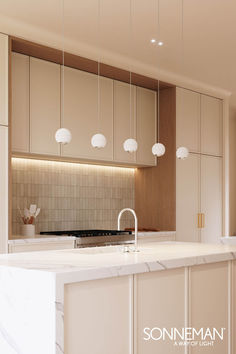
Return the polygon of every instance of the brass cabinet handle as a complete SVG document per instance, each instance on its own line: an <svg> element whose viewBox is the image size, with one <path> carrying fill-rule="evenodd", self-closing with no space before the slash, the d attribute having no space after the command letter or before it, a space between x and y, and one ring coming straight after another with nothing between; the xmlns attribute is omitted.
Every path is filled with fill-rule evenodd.
<svg viewBox="0 0 236 354"><path fill-rule="evenodd" d="M197 214L198 220L198 226L196 227L200 228L204 228L205 226L205 214L203 213L199 213Z"/></svg>
<svg viewBox="0 0 236 354"><path fill-rule="evenodd" d="M199 213L197 214L198 218L198 228L201 228L201 214Z"/></svg>

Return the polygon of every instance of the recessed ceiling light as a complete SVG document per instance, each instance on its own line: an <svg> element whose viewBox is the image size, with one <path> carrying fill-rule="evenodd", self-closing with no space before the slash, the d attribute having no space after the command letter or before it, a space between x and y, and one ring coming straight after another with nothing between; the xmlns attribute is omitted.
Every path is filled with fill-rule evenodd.
<svg viewBox="0 0 236 354"><path fill-rule="evenodd" d="M161 41L159 41L158 44L159 46L163 46L164 43Z"/></svg>
<svg viewBox="0 0 236 354"><path fill-rule="evenodd" d="M156 41L157 40L153 38L152 40L151 38L151 43L155 43Z"/></svg>

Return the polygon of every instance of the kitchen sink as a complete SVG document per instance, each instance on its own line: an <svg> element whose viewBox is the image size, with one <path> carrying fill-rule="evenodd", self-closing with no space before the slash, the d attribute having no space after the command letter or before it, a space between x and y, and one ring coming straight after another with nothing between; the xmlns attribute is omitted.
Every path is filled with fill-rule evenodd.
<svg viewBox="0 0 236 354"><path fill-rule="evenodd" d="M89 254L93 255L100 254L109 254L118 253L129 254L133 254L137 253L132 250L134 250L134 246L132 245L120 245L118 246L114 246L98 247L86 248L76 249L77 253L84 254ZM154 249L150 248L138 247L138 251L137 254L141 252L150 251Z"/></svg>

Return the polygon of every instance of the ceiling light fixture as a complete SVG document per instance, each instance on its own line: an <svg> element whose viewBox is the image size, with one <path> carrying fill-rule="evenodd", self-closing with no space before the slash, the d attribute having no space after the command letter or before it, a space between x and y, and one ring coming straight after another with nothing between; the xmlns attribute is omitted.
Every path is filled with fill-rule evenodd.
<svg viewBox="0 0 236 354"><path fill-rule="evenodd" d="M97 72L98 70L97 77L97 103L98 115L97 113L98 121L98 131L100 131L101 121L100 96L100 55L99 55L98 59L98 63ZM101 133L97 133L93 135L91 139L91 144L93 148L103 148L106 146L107 142L106 137ZM98 0L98 21L97 25L98 35L98 49L100 46L100 0Z"/></svg>
<svg viewBox="0 0 236 354"><path fill-rule="evenodd" d="M125 151L131 153L136 152L138 148L138 144L136 140L133 138L127 138L123 144L123 147ZM130 69L130 75L129 79L130 83L130 136L132 132L132 125L131 127L132 121L132 87L131 70L131 66ZM131 47L132 39L132 0L130 0L130 45Z"/></svg>
<svg viewBox="0 0 236 354"><path fill-rule="evenodd" d="M158 38L159 38L158 42L158 46L163 46L164 43L163 42L161 39L160 23L160 7L159 0L158 0L157 4L158 8L157 10L158 14L158 19L157 17L158 23Z"/></svg>
<svg viewBox="0 0 236 354"><path fill-rule="evenodd" d="M62 93L61 112L60 117L60 126L61 128L57 130L55 134L55 138L56 142L61 144L64 145L70 143L72 139L72 135L69 129L61 127L64 119L64 54L65 50L64 47L65 39L64 30L65 26L64 9L64 0L62 0L62 83L61 87Z"/></svg>
<svg viewBox="0 0 236 354"><path fill-rule="evenodd" d="M158 41L156 41L158 46L163 46L164 42L161 39L160 23L160 11L159 0L157 2L157 33Z"/></svg>
<svg viewBox="0 0 236 354"><path fill-rule="evenodd" d="M157 37L160 40L158 40L155 38L153 38L149 41L153 44L157 44L159 46L163 46L164 42L161 40L160 39L161 38L160 35L160 28L159 13L160 12L159 9L159 0L158 0L157 5Z"/></svg>

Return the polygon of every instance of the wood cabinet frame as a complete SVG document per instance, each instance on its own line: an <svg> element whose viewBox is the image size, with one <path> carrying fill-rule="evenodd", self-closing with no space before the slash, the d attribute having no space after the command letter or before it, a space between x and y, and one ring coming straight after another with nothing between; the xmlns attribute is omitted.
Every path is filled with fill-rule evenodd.
<svg viewBox="0 0 236 354"><path fill-rule="evenodd" d="M58 64L62 64L63 60L62 51L54 48L52 48L39 44L21 39L16 37L10 36L11 47L13 52L15 52L31 56L37 58L42 59L53 62ZM77 69L95 74L98 74L98 62L87 58L82 57L69 53L65 52L65 66ZM126 70L116 67L102 63L100 63L100 75L109 78L116 80L121 81L128 83L130 82L130 72ZM131 72L131 79L133 85L139 86L153 90L158 91L158 80L146 76ZM160 80L159 85L160 89L171 87L175 87L175 85L161 81Z"/></svg>

